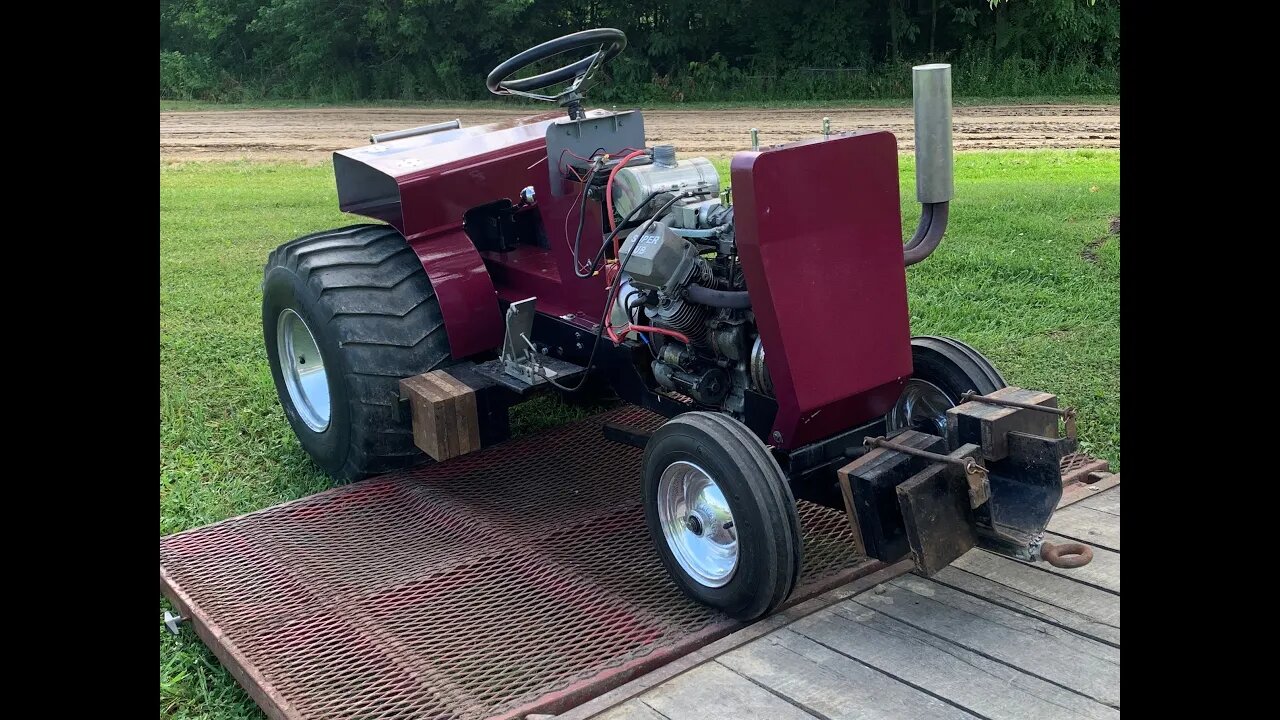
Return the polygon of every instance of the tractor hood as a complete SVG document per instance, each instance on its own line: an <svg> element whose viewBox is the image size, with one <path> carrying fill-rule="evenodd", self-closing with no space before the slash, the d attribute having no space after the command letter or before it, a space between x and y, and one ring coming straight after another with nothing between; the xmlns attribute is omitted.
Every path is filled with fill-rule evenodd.
<svg viewBox="0 0 1280 720"><path fill-rule="evenodd" d="M561 110L549 113L473 127L465 127L398 139L335 152L333 158L340 207L342 211L374 218L389 223L408 236L431 230L441 218L434 212L406 212L402 191L406 185L465 170L480 161L526 149L537 143L545 143L547 126L564 115Z"/></svg>

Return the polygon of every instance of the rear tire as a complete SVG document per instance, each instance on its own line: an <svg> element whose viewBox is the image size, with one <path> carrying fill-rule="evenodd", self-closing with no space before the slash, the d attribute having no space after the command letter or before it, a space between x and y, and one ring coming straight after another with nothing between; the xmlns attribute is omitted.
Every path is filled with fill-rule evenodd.
<svg viewBox="0 0 1280 720"><path fill-rule="evenodd" d="M270 254L265 270L263 288L263 329L270 369L285 414L304 448L319 466L337 480L346 482L422 462L428 458L413 444L411 418L399 408L399 379L450 365L452 360L439 303L418 257L400 233L391 226L362 224L309 235L284 244Z"/></svg>
<svg viewBox="0 0 1280 720"><path fill-rule="evenodd" d="M697 411L681 414L658 429L646 444L643 461L646 520L653 543L666 569L678 586L692 598L740 620L754 620L775 610L795 589L802 563L802 542L796 504L785 475L767 449L745 425L722 413ZM723 526L726 519L731 523L731 533Z"/></svg>
<svg viewBox="0 0 1280 720"><path fill-rule="evenodd" d="M896 405L886 416L888 432L904 429L912 429L946 438L946 410L959 404L961 395L968 390L986 395L1008 385L991 362L971 346L952 338L933 336L920 336L911 338L913 365L913 377L906 384Z"/></svg>

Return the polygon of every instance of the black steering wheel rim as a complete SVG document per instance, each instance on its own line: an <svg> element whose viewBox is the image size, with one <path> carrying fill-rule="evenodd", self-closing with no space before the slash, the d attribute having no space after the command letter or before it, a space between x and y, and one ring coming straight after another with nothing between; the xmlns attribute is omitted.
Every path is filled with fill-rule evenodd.
<svg viewBox="0 0 1280 720"><path fill-rule="evenodd" d="M597 28L562 36L524 51L498 65L487 77L486 85L490 92L500 95L519 93L527 93L574 79L586 73L593 64L602 65L615 57L625 48L627 41L624 32L613 28ZM576 62L542 74L516 80L507 80L510 76L530 65L568 51L592 46L603 46L594 53Z"/></svg>

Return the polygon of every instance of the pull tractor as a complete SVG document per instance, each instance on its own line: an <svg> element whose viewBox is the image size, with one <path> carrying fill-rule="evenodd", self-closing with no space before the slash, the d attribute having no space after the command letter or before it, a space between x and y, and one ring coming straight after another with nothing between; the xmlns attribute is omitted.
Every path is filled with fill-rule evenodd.
<svg viewBox="0 0 1280 720"><path fill-rule="evenodd" d="M739 619L755 619L779 607L795 586L803 556L795 497L846 510L861 552L887 563L911 556L922 573L933 574L975 545L1027 561L1079 567L1090 559L1088 547L1051 546L1042 535L1062 494L1060 459L1075 448L1074 414L1049 393L1010 387L984 355L956 338L910 335L905 268L928 258L944 237L953 192L951 66L927 64L913 69L918 227L904 246L896 137L882 129L847 132L735 153L727 179L706 157L680 157L674 145L646 146L642 112L584 109L584 94L601 69L627 46L624 33L605 27L571 34L526 50L496 67L486 79L490 92L554 102L560 110L471 128L454 121L372 136L370 144L333 154L340 208L377 221L306 235L271 252L264 272L263 325L270 367L283 409L306 452L339 482L471 452L508 438L508 408L539 393L611 392L668 420L653 432L606 424L605 436L643 448L643 501L652 542L671 576L687 595ZM550 71L515 79L521 70L572 50L586 57Z"/></svg>

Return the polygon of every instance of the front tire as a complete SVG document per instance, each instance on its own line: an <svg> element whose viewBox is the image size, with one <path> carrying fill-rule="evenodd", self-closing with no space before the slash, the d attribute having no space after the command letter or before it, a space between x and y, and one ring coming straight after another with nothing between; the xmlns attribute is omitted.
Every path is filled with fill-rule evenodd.
<svg viewBox="0 0 1280 720"><path fill-rule="evenodd" d="M265 270L263 288L263 329L270 369L285 415L305 450L322 469L343 483L421 462L427 458L413 443L410 414L399 411L399 379L453 364L439 303L418 257L400 233L390 226L363 224L314 234L286 243L270 254Z"/></svg>
<svg viewBox="0 0 1280 720"><path fill-rule="evenodd" d="M690 597L738 619L750 621L774 611L795 588L802 562L802 544L796 504L785 475L762 442L743 424L724 414L698 411L681 414L658 429L647 442L643 460L646 519L652 541L666 569L678 586Z"/></svg>

